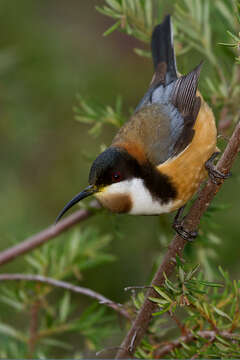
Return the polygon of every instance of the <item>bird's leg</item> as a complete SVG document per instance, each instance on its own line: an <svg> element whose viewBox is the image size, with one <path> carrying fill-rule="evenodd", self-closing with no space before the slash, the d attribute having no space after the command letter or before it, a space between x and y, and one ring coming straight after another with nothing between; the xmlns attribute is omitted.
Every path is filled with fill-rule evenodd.
<svg viewBox="0 0 240 360"><path fill-rule="evenodd" d="M229 178L231 175L231 173L225 174L224 174L215 168L214 161L216 157L221 153L219 152L214 152L210 158L206 161L205 166L205 167L208 172L209 177L214 184L218 185L221 181L222 180Z"/></svg>
<svg viewBox="0 0 240 360"><path fill-rule="evenodd" d="M176 215L175 214L173 225L172 225L174 230L184 239L187 241L191 242L197 237L198 233L197 231L189 231L183 227L185 226L182 225L184 218L185 217L182 217L184 210L185 206L179 208Z"/></svg>

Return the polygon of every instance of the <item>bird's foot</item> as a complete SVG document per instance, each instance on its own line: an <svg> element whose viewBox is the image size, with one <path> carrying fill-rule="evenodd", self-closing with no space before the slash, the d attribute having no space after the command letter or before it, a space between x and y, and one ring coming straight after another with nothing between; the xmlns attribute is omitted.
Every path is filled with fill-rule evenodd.
<svg viewBox="0 0 240 360"><path fill-rule="evenodd" d="M183 224L184 216L182 219L182 215L184 211L185 205L178 210L176 215L172 226L173 228L177 233L179 235L185 240L191 242L195 241L194 240L198 235L198 231L190 231L185 228L184 228Z"/></svg>
<svg viewBox="0 0 240 360"><path fill-rule="evenodd" d="M185 240L191 242L193 242L198 235L198 231L190 231L184 228L184 226L179 222L174 222L173 224L173 228L177 233L179 235Z"/></svg>
<svg viewBox="0 0 240 360"><path fill-rule="evenodd" d="M207 161L205 164L205 167L208 172L209 177L214 184L218 185L222 182L221 181L226 179L230 177L231 175L231 173L225 174L216 169L214 163L215 158L220 154L220 152L216 152L212 154L212 155Z"/></svg>

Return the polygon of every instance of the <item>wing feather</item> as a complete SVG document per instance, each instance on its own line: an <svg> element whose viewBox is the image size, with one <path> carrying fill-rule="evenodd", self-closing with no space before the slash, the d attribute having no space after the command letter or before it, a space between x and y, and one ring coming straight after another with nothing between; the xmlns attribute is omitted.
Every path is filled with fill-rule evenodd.
<svg viewBox="0 0 240 360"><path fill-rule="evenodd" d="M143 158L143 153L153 164L158 165L177 155L185 149L193 139L194 133L194 126L201 104L201 99L196 94L202 63L187 75L177 78L177 74L170 15L168 15L161 24L157 25L154 30L152 36L152 54L155 73L149 88L137 107L132 117L119 131L113 141L113 145L122 146L129 149L133 149L139 158Z"/></svg>

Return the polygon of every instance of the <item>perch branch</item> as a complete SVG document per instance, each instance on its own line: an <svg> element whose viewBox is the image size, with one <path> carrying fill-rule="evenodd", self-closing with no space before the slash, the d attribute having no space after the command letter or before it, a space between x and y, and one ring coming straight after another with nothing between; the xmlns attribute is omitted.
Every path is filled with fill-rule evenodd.
<svg viewBox="0 0 240 360"><path fill-rule="evenodd" d="M7 274L0 274L0 281L9 281L18 280L31 281L43 283L53 286L62 288L73 292L82 294L90 297L99 301L100 304L103 304L113 309L127 319L130 320L132 319L126 309L120 304L114 302L102 295L92 290L87 288L74 285L70 283L39 275L25 274L11 274L5 273Z"/></svg>
<svg viewBox="0 0 240 360"><path fill-rule="evenodd" d="M124 339L116 356L116 358L128 358L133 355L137 347L140 343L145 333L152 318L152 314L157 310L157 304L150 301L148 297L158 297L157 293L152 288L146 293L146 298L134 321L130 330ZM198 197L193 204L183 222L184 227L189 231L193 231L198 227L201 217L219 190L223 182L222 180L219 184L214 184L209 180L200 192ZM162 262L153 279L151 285L162 286L165 280L164 275L165 273L168 277L173 273L176 263L175 259L178 254L181 258L186 242L181 236L176 235L170 244ZM232 165L240 149L240 121L236 126L234 131L225 150L217 164L217 169L225 174L229 173Z"/></svg>
<svg viewBox="0 0 240 360"><path fill-rule="evenodd" d="M160 348L155 351L154 358L160 358L160 360L164 356L168 354L175 349L181 347L183 342L185 344L191 342L196 339L201 338L210 339L214 339L217 337L215 336L220 336L226 339L234 341L240 341L240 334L235 334L230 332L224 331L219 332L204 330L206 331L200 331L196 332L196 334L192 333L188 333L188 334L177 339L167 344L161 346L161 348Z"/></svg>
<svg viewBox="0 0 240 360"><path fill-rule="evenodd" d="M99 204L95 201L93 201L90 208L86 210L84 209L77 211L71 215L62 220L55 225L53 225L30 237L20 243L1 252L0 253L0 266L13 260L17 257L26 253L42 245L51 239L56 237L78 223L88 218L93 215L94 211L99 208Z"/></svg>

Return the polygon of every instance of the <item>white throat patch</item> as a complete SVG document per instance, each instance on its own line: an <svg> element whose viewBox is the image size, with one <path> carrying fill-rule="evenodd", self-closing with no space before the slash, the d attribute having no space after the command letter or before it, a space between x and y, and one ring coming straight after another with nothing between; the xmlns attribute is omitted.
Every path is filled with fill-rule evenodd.
<svg viewBox="0 0 240 360"><path fill-rule="evenodd" d="M143 180L139 178L133 178L133 179L121 181L122 182L115 183L105 187L102 191L96 194L96 196L100 201L106 196L122 194L127 195L131 198L132 204L129 214L138 215L155 215L163 213L167 213L171 211L173 201L169 201L168 203L163 204L159 201L153 199L151 194L144 184Z"/></svg>

